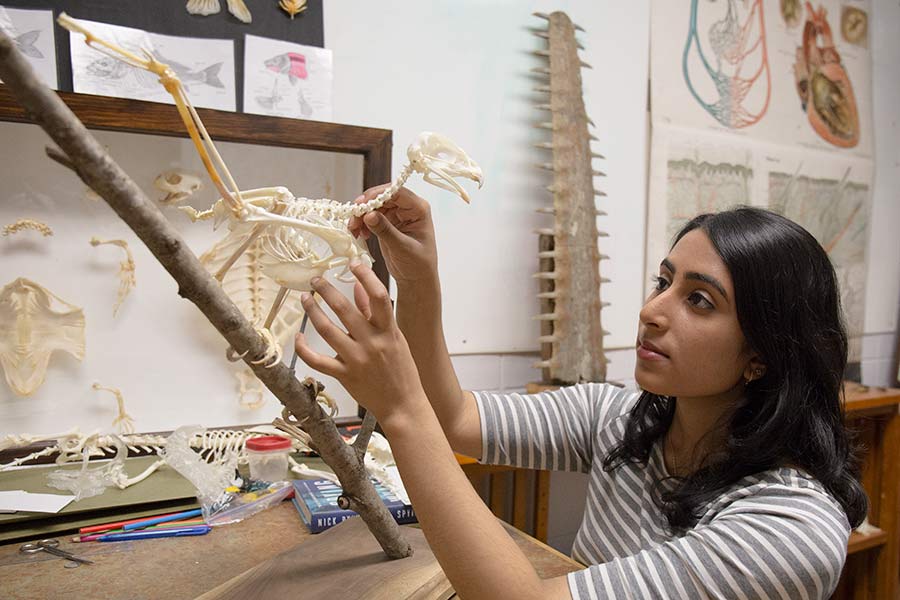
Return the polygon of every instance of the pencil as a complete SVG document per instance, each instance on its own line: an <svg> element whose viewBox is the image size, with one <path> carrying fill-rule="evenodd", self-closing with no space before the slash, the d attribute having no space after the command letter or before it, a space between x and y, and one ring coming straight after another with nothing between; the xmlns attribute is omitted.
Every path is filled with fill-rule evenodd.
<svg viewBox="0 0 900 600"><path fill-rule="evenodd" d="M168 513L151 516L147 516L135 519L117 522L113 523L103 524L85 527L79 529L79 534L87 534L115 529L121 529L124 525L136 523L159 517L167 517L182 514L179 512L174 513Z"/></svg>
<svg viewBox="0 0 900 600"><path fill-rule="evenodd" d="M144 528L150 530L180 528L190 526L201 526L206 524L204 520L200 519L191 519L182 521L172 522L149 526ZM72 536L71 541L77 543L94 541L102 535L114 533L124 533L124 529L119 528L112 530L106 530L99 532L86 535Z"/></svg>

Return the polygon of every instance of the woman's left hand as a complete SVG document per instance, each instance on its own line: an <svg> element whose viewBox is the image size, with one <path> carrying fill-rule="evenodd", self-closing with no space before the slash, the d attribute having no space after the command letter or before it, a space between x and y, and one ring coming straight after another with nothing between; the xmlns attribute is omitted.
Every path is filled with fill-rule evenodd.
<svg viewBox="0 0 900 600"><path fill-rule="evenodd" d="M396 323L387 289L370 268L360 263L355 263L349 268L356 278L353 303L324 278L314 279L311 283L313 289L332 310L346 329L346 331L333 322L318 304L312 295L305 293L301 296L301 302L312 324L325 342L338 353L335 357L325 356L311 349L302 333L295 338L295 348L299 357L312 368L339 381L359 404L372 411L381 423L414 407L417 402L426 400L416 367L405 338Z"/></svg>

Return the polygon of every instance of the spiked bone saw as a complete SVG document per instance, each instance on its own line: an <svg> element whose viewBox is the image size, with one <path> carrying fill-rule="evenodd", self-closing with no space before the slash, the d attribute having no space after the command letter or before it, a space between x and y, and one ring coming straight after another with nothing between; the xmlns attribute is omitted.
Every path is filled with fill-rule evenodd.
<svg viewBox="0 0 900 600"><path fill-rule="evenodd" d="M582 47L575 37L575 30L581 30L563 11L550 14L534 13L548 22L548 28L534 33L547 41L548 49L535 51L536 55L548 61L549 67L534 68L534 72L549 79L549 84L535 88L536 92L549 95L549 101L538 105L539 109L550 113L551 119L536 125L551 132L551 141L538 143L537 147L551 152L552 160L536 166L553 173L553 183L547 189L553 194L553 205L537 211L554 216L553 227L538 229L540 271L534 276L540 281L540 336L542 359L534 367L541 368L543 381L548 384L606 381L606 361L602 337L608 333L601 327L601 283L608 281L600 276L600 261L608 257L598 251L598 237L607 237L597 230L596 217L607 214L596 208L594 198L607 195L594 189L592 177L605 175L592 167L592 158L604 158L591 150L590 142L598 139L587 130L592 123L586 114L582 94L581 67L592 68L578 57L578 49Z"/></svg>

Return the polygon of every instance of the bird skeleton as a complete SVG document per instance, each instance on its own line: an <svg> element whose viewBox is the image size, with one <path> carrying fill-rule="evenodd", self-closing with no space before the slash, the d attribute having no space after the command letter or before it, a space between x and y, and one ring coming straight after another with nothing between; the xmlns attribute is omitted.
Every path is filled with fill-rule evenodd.
<svg viewBox="0 0 900 600"><path fill-rule="evenodd" d="M198 212L188 207L181 207L196 220L213 218L215 227L226 221L231 232L244 239L214 275L221 282L228 270L248 248L258 240L265 253L274 260L265 265L264 274L277 282L281 287L264 323L257 330L269 348L264 356L254 363L272 366L281 362L281 347L269 329L290 290L310 291L310 280L336 269L343 269L336 277L343 282L351 261L357 260L371 264L371 257L347 229L350 216L360 217L382 207L404 184L413 172L421 173L426 182L454 192L467 202L470 198L454 178L465 177L481 185L483 180L481 169L460 147L439 134L424 132L408 147L408 162L397 179L377 197L363 204L348 204L328 199L312 199L294 196L286 187L278 186L240 191L173 70L144 49L142 57L96 36L77 21L62 13L58 19L60 25L72 32L84 34L86 44L107 55L158 75L160 82L172 96L178 111L210 177L221 197L209 210Z"/></svg>

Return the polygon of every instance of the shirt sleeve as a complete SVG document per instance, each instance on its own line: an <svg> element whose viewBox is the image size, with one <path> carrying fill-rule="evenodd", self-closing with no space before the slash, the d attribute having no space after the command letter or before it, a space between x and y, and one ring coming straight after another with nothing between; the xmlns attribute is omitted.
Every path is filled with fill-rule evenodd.
<svg viewBox="0 0 900 600"><path fill-rule="evenodd" d="M744 599L824 599L829 597L836 587L846 558L849 524L842 509L823 492L812 489L798 489L785 486L768 486L763 493L737 500L721 511L708 523L692 529L685 535L634 555L617 559L567 575L569 587L574 600L613 598Z"/></svg>
<svg viewBox="0 0 900 600"><path fill-rule="evenodd" d="M595 454L606 455L596 444L598 432L614 419L626 413L637 393L607 384L585 383L536 394L474 392L480 418L483 454L481 462L537 469L578 471L587 472Z"/></svg>

